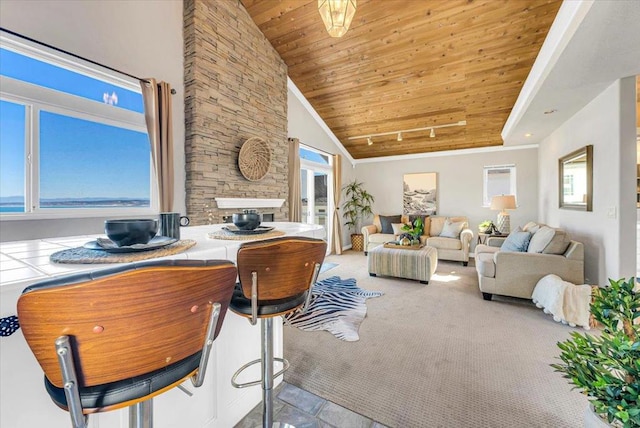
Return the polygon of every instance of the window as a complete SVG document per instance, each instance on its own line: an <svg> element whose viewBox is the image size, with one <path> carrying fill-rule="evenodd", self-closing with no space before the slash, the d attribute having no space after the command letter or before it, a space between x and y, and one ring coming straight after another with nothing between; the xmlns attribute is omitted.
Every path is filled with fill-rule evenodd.
<svg viewBox="0 0 640 428"><path fill-rule="evenodd" d="M0 212L1 218L41 218L152 213L157 205L153 181L152 159L144 117L142 95L137 81L83 62L2 32L0 38Z"/></svg>
<svg viewBox="0 0 640 428"><path fill-rule="evenodd" d="M500 165L496 166L485 166L483 173L483 207L490 207L492 197L498 195L515 195L517 201L516 188L516 169L515 165Z"/></svg>

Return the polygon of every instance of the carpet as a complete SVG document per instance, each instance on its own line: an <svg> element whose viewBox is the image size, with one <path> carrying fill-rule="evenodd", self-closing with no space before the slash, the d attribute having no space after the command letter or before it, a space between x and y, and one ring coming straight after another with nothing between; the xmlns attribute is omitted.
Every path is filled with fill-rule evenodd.
<svg viewBox="0 0 640 428"><path fill-rule="evenodd" d="M558 361L559 350L556 343L567 339L574 328L555 322L530 301L496 296L490 303L482 299L472 259L467 268L458 263L439 260L436 272L426 286L414 281L388 277L369 277L366 258L361 252L347 251L340 256L330 255L328 261L340 263L320 280L330 276L355 278L359 287L383 292L385 297L367 300L367 317L358 331L360 340L356 342L341 341L324 332L309 332L284 326L284 354L291 364L284 376L285 381L391 428L583 428L582 415L588 403L587 397L571 389L571 385L548 365Z"/></svg>
<svg viewBox="0 0 640 428"><path fill-rule="evenodd" d="M359 289L354 278L342 279L336 275L318 282L314 285L309 306L306 312L298 310L284 317L285 324L307 331L326 330L339 339L346 341L355 341L359 340L358 330L367 313L366 299L381 296L383 293Z"/></svg>

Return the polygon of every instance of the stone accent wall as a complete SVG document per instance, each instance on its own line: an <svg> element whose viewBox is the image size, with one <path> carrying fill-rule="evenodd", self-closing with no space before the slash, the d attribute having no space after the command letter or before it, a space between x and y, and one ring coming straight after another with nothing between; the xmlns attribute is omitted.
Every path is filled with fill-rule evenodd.
<svg viewBox="0 0 640 428"><path fill-rule="evenodd" d="M288 198L287 87L287 68L277 52L260 31L238 0L184 0L185 115L186 127L185 153L186 175L186 205L192 224L222 223L223 217L239 210L236 209L217 209L214 197L257 198ZM238 167L238 156L241 146L249 137L261 137L269 143L272 151L272 162L267 176L261 180L253 182L243 178ZM280 208L261 209L262 212L274 212L276 221L286 221L288 217L288 202Z"/></svg>

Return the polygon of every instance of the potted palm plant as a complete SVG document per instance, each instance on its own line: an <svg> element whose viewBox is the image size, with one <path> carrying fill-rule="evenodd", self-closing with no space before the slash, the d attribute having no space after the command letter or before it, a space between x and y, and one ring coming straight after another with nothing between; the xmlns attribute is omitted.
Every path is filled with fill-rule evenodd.
<svg viewBox="0 0 640 428"><path fill-rule="evenodd" d="M636 281L632 278L627 281L623 279L616 281L610 280L610 287L596 289L590 306L592 315L603 327L601 334L597 336L573 332L570 339L559 343L561 364L551 364L553 368L559 372L586 395L590 397L590 408L585 415L585 426L609 426L625 428L640 427L640 323L640 292L634 289Z"/></svg>
<svg viewBox="0 0 640 428"><path fill-rule="evenodd" d="M355 180L342 187L345 194L345 201L343 204L343 217L347 220L344 224L351 232L351 238L352 250L357 251L364 251L364 238L362 234L357 232L360 231L362 219L366 216L372 215L372 204L375 198L365 190L362 183Z"/></svg>

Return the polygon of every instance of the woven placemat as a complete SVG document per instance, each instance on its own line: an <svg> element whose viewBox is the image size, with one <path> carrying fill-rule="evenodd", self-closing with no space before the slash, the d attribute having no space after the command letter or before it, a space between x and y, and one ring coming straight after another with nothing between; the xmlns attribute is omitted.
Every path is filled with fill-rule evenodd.
<svg viewBox="0 0 640 428"><path fill-rule="evenodd" d="M243 235L238 235L223 229L211 232L207 235L209 239L237 240L258 240L271 238L285 235L285 232L277 230L273 230L263 233L259 234Z"/></svg>
<svg viewBox="0 0 640 428"><path fill-rule="evenodd" d="M59 251L50 255L50 261L57 263L74 263L91 264L120 263L133 262L177 254L183 252L197 244L195 240L181 240L167 246L153 250L128 253L111 253L100 250L93 250L82 247L73 248Z"/></svg>

